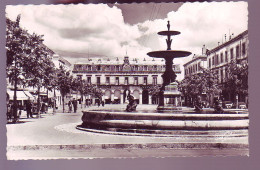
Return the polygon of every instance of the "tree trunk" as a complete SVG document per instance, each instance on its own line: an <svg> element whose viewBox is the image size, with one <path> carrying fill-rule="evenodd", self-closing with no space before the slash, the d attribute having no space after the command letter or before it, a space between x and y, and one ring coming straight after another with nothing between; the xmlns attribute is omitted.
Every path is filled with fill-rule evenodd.
<svg viewBox="0 0 260 170"><path fill-rule="evenodd" d="M14 60L15 64L15 68L14 79L14 94L13 103L13 107L12 112L13 120L12 120L14 123L17 122L17 117L18 119L17 112L17 86L18 82L17 67L16 69L17 65L16 58L15 56L15 62Z"/></svg>
<svg viewBox="0 0 260 170"><path fill-rule="evenodd" d="M84 102L83 94L81 94L81 110L83 107L83 100Z"/></svg>
<svg viewBox="0 0 260 170"><path fill-rule="evenodd" d="M14 88L14 92L13 105L13 110L12 108L13 114L12 112L13 116L13 121L14 123L17 122L18 117L17 114L17 80L18 82L17 77L15 74Z"/></svg>
<svg viewBox="0 0 260 170"><path fill-rule="evenodd" d="M53 115L56 111L56 98L55 87L54 90L54 94L53 107Z"/></svg>
<svg viewBox="0 0 260 170"><path fill-rule="evenodd" d="M40 101L40 86L38 86L38 90L37 95L38 95L37 104L37 113L38 111L37 115L38 113L38 119L40 116L40 106L41 108Z"/></svg>
<svg viewBox="0 0 260 170"><path fill-rule="evenodd" d="M65 106L64 99L64 95L62 95L62 99L63 109L63 113L65 113Z"/></svg>

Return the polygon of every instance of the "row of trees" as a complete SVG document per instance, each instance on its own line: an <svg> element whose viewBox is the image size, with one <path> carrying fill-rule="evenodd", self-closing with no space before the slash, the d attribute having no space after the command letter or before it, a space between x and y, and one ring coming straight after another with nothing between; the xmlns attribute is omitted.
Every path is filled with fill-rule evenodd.
<svg viewBox="0 0 260 170"><path fill-rule="evenodd" d="M245 97L248 96L248 63L244 62L243 64L236 61L232 61L226 65L226 72L225 77L221 83L219 81L219 74L212 70L201 68L201 72L187 77L179 83L179 89L185 97L187 99L191 102L187 104L191 106L198 96L205 94L208 102L210 103L212 97L217 96L221 97L222 100L229 100L234 102L236 100L236 96L239 96L240 100L245 101Z"/></svg>
<svg viewBox="0 0 260 170"><path fill-rule="evenodd" d="M72 91L79 91L82 96L89 94L93 94L99 97L102 95L101 91L96 87L86 84L82 80L77 78L73 78L71 74L62 67L56 69L52 59L52 53L43 43L43 36L33 33L32 35L28 33L28 31L20 27L20 15L18 15L16 21L12 21L8 18L6 18L6 46L7 64L6 71L7 77L12 84L14 88L13 109L13 113L14 121L18 120L17 119L17 95L18 85L22 85L26 87L30 87L37 88L38 97L37 104L38 112L40 109L40 89L43 87L48 90L52 91L59 90L61 94L63 103L63 112L64 110L64 99L66 95Z"/></svg>

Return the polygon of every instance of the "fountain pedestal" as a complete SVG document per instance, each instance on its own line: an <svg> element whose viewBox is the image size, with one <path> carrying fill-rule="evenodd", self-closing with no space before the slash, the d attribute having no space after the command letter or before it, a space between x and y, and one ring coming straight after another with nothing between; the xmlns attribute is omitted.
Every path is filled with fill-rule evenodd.
<svg viewBox="0 0 260 170"><path fill-rule="evenodd" d="M160 103L158 107L157 108L158 111L172 110L175 111L182 111L181 105L182 107L181 100L181 93L182 92L178 91L178 84L177 82L173 82L166 86L165 85L165 90L164 90L162 95L163 97L164 98L160 100L164 103Z"/></svg>

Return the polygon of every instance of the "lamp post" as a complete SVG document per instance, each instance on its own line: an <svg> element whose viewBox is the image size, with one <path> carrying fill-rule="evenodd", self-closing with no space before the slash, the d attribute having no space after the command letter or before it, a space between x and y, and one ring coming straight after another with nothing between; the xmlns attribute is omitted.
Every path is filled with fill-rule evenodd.
<svg viewBox="0 0 260 170"><path fill-rule="evenodd" d="M238 94L236 94L236 109L238 109Z"/></svg>

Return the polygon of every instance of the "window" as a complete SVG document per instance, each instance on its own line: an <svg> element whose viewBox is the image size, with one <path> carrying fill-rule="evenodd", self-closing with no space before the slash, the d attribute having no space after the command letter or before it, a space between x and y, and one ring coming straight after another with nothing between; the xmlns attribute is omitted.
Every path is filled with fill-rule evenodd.
<svg viewBox="0 0 260 170"><path fill-rule="evenodd" d="M245 55L246 53L246 46L244 42L242 45L242 55Z"/></svg>
<svg viewBox="0 0 260 170"><path fill-rule="evenodd" d="M219 63L219 55L216 55L216 56L215 60L216 58L215 64L218 65Z"/></svg>
<svg viewBox="0 0 260 170"><path fill-rule="evenodd" d="M138 66L137 65L134 67L135 71L138 71Z"/></svg>
<svg viewBox="0 0 260 170"><path fill-rule="evenodd" d="M116 77L116 85L119 85L119 77Z"/></svg>
<svg viewBox="0 0 260 170"><path fill-rule="evenodd" d="M82 80L82 75L77 75L77 79Z"/></svg>
<svg viewBox="0 0 260 170"><path fill-rule="evenodd" d="M134 85L138 85L138 77L134 77Z"/></svg>
<svg viewBox="0 0 260 170"><path fill-rule="evenodd" d="M213 56L212 61L212 66L216 65L215 64L215 56Z"/></svg>
<svg viewBox="0 0 260 170"><path fill-rule="evenodd" d="M154 76L153 79L153 85L157 85L157 77Z"/></svg>
<svg viewBox="0 0 260 170"><path fill-rule="evenodd" d="M220 63L221 63L225 62L223 60L223 53L221 53L220 56Z"/></svg>
<svg viewBox="0 0 260 170"><path fill-rule="evenodd" d="M225 62L228 62L228 54L226 50L225 53Z"/></svg>
<svg viewBox="0 0 260 170"><path fill-rule="evenodd" d="M223 70L221 68L220 73L220 80L222 84L223 82Z"/></svg>
<svg viewBox="0 0 260 170"><path fill-rule="evenodd" d="M89 72L90 70L91 72L92 68L89 64L88 69Z"/></svg>
<svg viewBox="0 0 260 170"><path fill-rule="evenodd" d="M147 85L147 77L144 77L144 84Z"/></svg>
<svg viewBox="0 0 260 170"><path fill-rule="evenodd" d="M154 65L153 68L154 71L158 70L157 69L157 65Z"/></svg>
<svg viewBox="0 0 260 170"><path fill-rule="evenodd" d="M233 60L234 56L233 52L233 48L231 48L230 51L230 59Z"/></svg>
<svg viewBox="0 0 260 170"><path fill-rule="evenodd" d="M87 83L90 84L91 84L91 77L87 77Z"/></svg>
<svg viewBox="0 0 260 170"><path fill-rule="evenodd" d="M116 71L120 71L118 70L120 69L118 65L116 67Z"/></svg>
<svg viewBox="0 0 260 170"><path fill-rule="evenodd" d="M239 58L240 54L240 50L239 52L240 48L238 44L236 47L236 57Z"/></svg>
<svg viewBox="0 0 260 170"><path fill-rule="evenodd" d="M78 65L78 70L82 70L82 65Z"/></svg>
<svg viewBox="0 0 260 170"><path fill-rule="evenodd" d="M99 64L97 67L97 71L101 71L101 66Z"/></svg>
<svg viewBox="0 0 260 170"><path fill-rule="evenodd" d="M100 85L100 77L97 77L97 85Z"/></svg>
<svg viewBox="0 0 260 170"><path fill-rule="evenodd" d="M200 71L201 70L200 63L197 64L198 71Z"/></svg>
<svg viewBox="0 0 260 170"><path fill-rule="evenodd" d="M209 62L209 68L211 68L211 59L209 58L208 64Z"/></svg>
<svg viewBox="0 0 260 170"><path fill-rule="evenodd" d="M106 77L106 84L109 85L110 83L110 77Z"/></svg>
<svg viewBox="0 0 260 170"><path fill-rule="evenodd" d="M106 71L110 71L110 66L106 66Z"/></svg>
<svg viewBox="0 0 260 170"><path fill-rule="evenodd" d="M145 65L143 70L146 71L147 71L148 67Z"/></svg>
<svg viewBox="0 0 260 170"><path fill-rule="evenodd" d="M128 82L129 78L127 77L125 77L125 83L123 84L128 85Z"/></svg>

